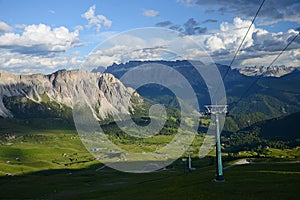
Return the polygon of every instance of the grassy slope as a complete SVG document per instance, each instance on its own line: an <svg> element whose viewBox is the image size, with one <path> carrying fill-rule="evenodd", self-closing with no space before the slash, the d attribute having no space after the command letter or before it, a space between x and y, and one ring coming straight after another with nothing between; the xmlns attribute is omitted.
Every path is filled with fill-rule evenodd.
<svg viewBox="0 0 300 200"><path fill-rule="evenodd" d="M84 146L78 136L74 126L67 121L62 119L6 119L0 118L0 175L13 174L22 174L42 170L68 168L82 168L97 163ZM119 146L124 149L133 152L151 151L152 153L157 148L163 147L173 139L174 135L157 135L157 136L145 139L134 139L123 136L118 137L112 134L108 137ZM199 134L195 139L190 148L190 150L197 152L201 143L202 143L203 137ZM17 162L16 157L21 160Z"/></svg>
<svg viewBox="0 0 300 200"><path fill-rule="evenodd" d="M215 172L212 160L209 158L193 161L193 166L198 169L191 173L184 174L183 166L178 161L173 164L173 170L147 174L130 174L120 172L107 168L96 172L102 165L92 159L77 136L73 126L66 121L59 119L9 120L0 118L0 132L2 137L0 151L0 199L142 199L250 199L263 199L267 198L276 199L287 199L296 198L300 177L299 164L289 164L238 166L228 169L225 173L226 183L216 183L212 181ZM3 138L6 134L19 136L10 140ZM17 176L10 177L2 176L8 173L17 174ZM197 144L194 144L193 148L202 142L198 140ZM16 156L22 161L15 161ZM273 150L277 155L279 150ZM133 143L128 146L134 147ZM169 138L164 138L167 142ZM66 153L66 158L62 155Z"/></svg>
<svg viewBox="0 0 300 200"><path fill-rule="evenodd" d="M299 126L298 122L300 121L300 113L295 113L290 115L282 117L272 119L265 121L260 122L255 124L252 128L259 127L260 127L261 131L261 133L260 131L261 136L268 138L276 138L285 140L294 139L299 139L300 137Z"/></svg>
<svg viewBox="0 0 300 200"><path fill-rule="evenodd" d="M66 170L46 171L18 177L0 177L0 184L1 187L0 196L6 199L12 198L57 199L264 199L268 198L273 199L297 199L300 180L300 172L299 164L266 164L260 165L235 166L225 171L225 175L226 181L222 183L217 183L212 180L214 176L214 171L212 167L199 169L191 173L184 174L183 171L168 171L146 174L128 174L106 169L96 172L97 166L85 169L77 170Z"/></svg>
<svg viewBox="0 0 300 200"><path fill-rule="evenodd" d="M54 169L65 168L67 164L71 168L76 168L83 167L85 164L77 164L79 163L92 162L93 157L87 152L76 133L73 126L66 121L59 119L52 119L16 120L0 119L0 134L1 138L0 153L0 175L4 175L8 173L13 174L19 174L37 171L43 169ZM15 138L8 139L7 136L14 136ZM17 162L16 157L21 160Z"/></svg>
<svg viewBox="0 0 300 200"><path fill-rule="evenodd" d="M259 154L265 154L265 156L280 157L295 157L299 156L300 151L299 147L300 141L300 134L298 128L298 124L300 120L300 113L294 113L289 115L288 115L267 120L260 121L252 125L233 133L224 132L222 136L222 141L225 145L225 151L235 153L239 151L253 151L252 154L253 156L257 155L258 149L264 148L264 153ZM229 122L233 119L229 116ZM241 122L246 119L240 118ZM271 148L278 148L273 150L272 152ZM231 124L229 123L228 122L227 127ZM265 147L272 147L269 149Z"/></svg>

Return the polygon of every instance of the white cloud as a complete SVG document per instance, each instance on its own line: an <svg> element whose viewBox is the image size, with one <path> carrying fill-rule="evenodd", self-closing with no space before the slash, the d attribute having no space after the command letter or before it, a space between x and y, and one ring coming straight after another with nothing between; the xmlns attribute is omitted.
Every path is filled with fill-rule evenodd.
<svg viewBox="0 0 300 200"><path fill-rule="evenodd" d="M234 63L233 67L238 67L241 65L268 65L275 57L288 43L298 32L292 29L284 33L283 32L273 33L261 28L256 28L254 24L250 30ZM220 62L223 64L229 64L233 57L235 52L240 44L251 23L251 21L235 18L233 23L224 22L220 25L220 29L203 36L195 37L198 42L202 44L207 51L212 55L216 62ZM285 54L274 64L280 65L284 64L294 66L300 66L300 62L299 57L291 55L295 55L294 51L298 48L300 48L300 42L295 41L293 45L291 45Z"/></svg>
<svg viewBox="0 0 300 200"><path fill-rule="evenodd" d="M143 48L139 48L136 46L131 46L117 45L113 47L106 49L100 49L93 52L88 56L86 62L84 63L84 67L91 69L101 66L102 66L106 67L112 65L114 63L120 64L121 63L125 63L132 60L144 61L149 60L162 60L163 56L166 52L166 50L162 47Z"/></svg>
<svg viewBox="0 0 300 200"><path fill-rule="evenodd" d="M12 31L12 27L9 26L9 25L2 21L0 21L0 34L3 33L9 32Z"/></svg>
<svg viewBox="0 0 300 200"><path fill-rule="evenodd" d="M2 69L18 73L48 73L58 69L67 68L65 69L78 68L81 62L80 56L74 52L70 54L64 53L60 53L83 44L78 40L80 27L76 27L74 32L71 32L65 27L52 28L44 24L40 24L38 25L21 25L22 32L21 34L10 32L0 35L0 69Z"/></svg>
<svg viewBox="0 0 300 200"><path fill-rule="evenodd" d="M90 28L95 26L97 31L99 32L103 24L106 27L111 27L112 23L112 21L108 19L103 15L95 15L95 11L96 7L97 6L93 5L85 13L81 15L82 17L88 20L88 24L87 27Z"/></svg>
<svg viewBox="0 0 300 200"><path fill-rule="evenodd" d="M220 30L215 31L205 42L206 47L211 51L214 51L223 49L236 50L243 38L248 29L248 28L251 23L251 22L246 20L242 20L239 18L235 18L233 22L233 24L226 22L221 23L220 28ZM252 45L253 41L251 36L255 30L255 26L252 26L243 44L243 48L248 47Z"/></svg>
<svg viewBox="0 0 300 200"><path fill-rule="evenodd" d="M184 35L177 33L177 36L172 38L173 34L164 33L162 29L151 32L151 30L145 29L136 30L134 34L122 34L113 39L105 48L99 49L88 56L86 65L95 67L100 66L108 66L114 63L123 63L132 60L156 60L167 59L171 60L180 59L186 59L197 60L210 59L209 54L215 63L229 64L249 27L251 21L235 18L232 23L224 22L221 24L219 29L200 35ZM263 29L254 26L253 24L232 67L238 67L246 65L268 65L298 32L293 30L283 33L284 32L273 33ZM300 66L300 37L289 48L274 65ZM168 49L172 49L176 51L173 55ZM196 42L200 46L195 46Z"/></svg>
<svg viewBox="0 0 300 200"><path fill-rule="evenodd" d="M0 36L0 68L12 71L25 73L42 72L52 72L55 70L63 68L78 68L81 66L91 69L100 66L108 66L114 63L123 63L133 60L172 60L181 59L202 60L211 55L215 62L223 64L229 64L235 52L246 32L251 22L247 20L243 20L239 18L235 18L232 22L223 22L218 29L199 35L185 35L174 32L169 29L137 29L133 32L129 32L117 35L102 45L88 56L87 55L85 63L79 54L56 53L67 50L81 44L78 38L79 34L80 26L76 27L74 32L70 32L66 27L52 28L42 24L36 25L25 26L22 34L10 33L5 33ZM253 25L235 62L233 67L247 66L252 65L268 65L298 32L292 29L286 32L281 32L275 33L256 27ZM300 66L300 36L280 58L274 65ZM101 32L103 39L114 34L112 33ZM195 42L199 44L195 46Z"/></svg>
<svg viewBox="0 0 300 200"><path fill-rule="evenodd" d="M216 51L222 49L226 49L225 46L225 45L222 40L222 39L216 36L212 36L208 38L207 37L206 44L209 48L212 51Z"/></svg>
<svg viewBox="0 0 300 200"><path fill-rule="evenodd" d="M137 29L121 34L116 35L107 40L103 43L96 49L88 55L85 63L84 64L85 67L91 69L101 66L105 67L113 64L114 63L125 63L131 60L137 60L141 61L150 60L162 60L167 58L174 57L174 53L167 50L166 46L171 43L173 38L168 37L168 33L173 31L166 29L154 30L150 28L146 28L144 29Z"/></svg>
<svg viewBox="0 0 300 200"><path fill-rule="evenodd" d="M143 15L149 17L155 17L159 15L159 12L155 10L149 9L150 10L145 10L143 11Z"/></svg>
<svg viewBox="0 0 300 200"><path fill-rule="evenodd" d="M80 68L82 62L80 58L76 53L68 54L60 54L53 57L42 56L40 55L21 54L16 52L12 52L1 50L0 52L2 56L0 58L0 69L18 73L51 73L56 70L61 69L67 69Z"/></svg>
<svg viewBox="0 0 300 200"><path fill-rule="evenodd" d="M88 56L84 65L87 68L92 69L101 66L105 67L113 64L114 63L125 63L132 60L144 61L149 60L165 60L190 59L199 58L199 54L202 56L206 54L198 51L199 46L194 42L192 41L190 36L185 36L177 32L167 29L143 28L145 29L137 29L118 35L116 35L100 45L99 47Z"/></svg>
<svg viewBox="0 0 300 200"><path fill-rule="evenodd" d="M60 27L52 29L52 28L44 24L37 25L30 25L25 27L22 34L12 33L5 33L0 36L0 48L9 50L15 52L26 54L46 54L58 52L63 52L74 47L81 45L81 43L78 38L79 34L78 30L71 32L65 27Z"/></svg>

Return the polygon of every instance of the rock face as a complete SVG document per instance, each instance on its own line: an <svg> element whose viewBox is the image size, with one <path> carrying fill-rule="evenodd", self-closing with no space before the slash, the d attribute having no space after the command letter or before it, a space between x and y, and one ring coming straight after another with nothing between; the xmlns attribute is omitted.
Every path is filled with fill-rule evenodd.
<svg viewBox="0 0 300 200"><path fill-rule="evenodd" d="M37 104L41 104L46 101L53 102L62 106L73 108L76 99L85 99L92 109L95 115L99 118L105 118L113 114L128 113L130 109L133 109L130 99L131 99L131 94L142 101L139 95L133 91L133 89L125 87L120 81L111 74L92 73L84 70L74 70L70 71L62 70L49 75L38 74L32 75L19 75L0 70L0 116L5 117L14 117L14 114L7 107L4 99L18 98L20 102L25 104L29 101Z"/></svg>
<svg viewBox="0 0 300 200"><path fill-rule="evenodd" d="M268 68L263 66L256 66L252 67L246 67L239 69L239 72L247 76L256 76L273 77L280 77L290 73L294 71L296 69L293 67L277 66L273 66Z"/></svg>

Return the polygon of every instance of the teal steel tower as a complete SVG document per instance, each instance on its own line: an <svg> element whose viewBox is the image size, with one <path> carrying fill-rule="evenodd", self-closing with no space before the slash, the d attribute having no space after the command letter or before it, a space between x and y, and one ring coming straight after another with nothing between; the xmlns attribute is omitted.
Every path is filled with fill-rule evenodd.
<svg viewBox="0 0 300 200"><path fill-rule="evenodd" d="M214 115L215 119L215 123L216 131L215 135L216 143L216 159L217 163L216 168L216 174L215 181L224 181L223 169L222 162L221 148L220 135L221 134L220 127L220 120L219 116L222 114L224 114L224 116L227 112L227 105L206 105L207 113L211 115Z"/></svg>

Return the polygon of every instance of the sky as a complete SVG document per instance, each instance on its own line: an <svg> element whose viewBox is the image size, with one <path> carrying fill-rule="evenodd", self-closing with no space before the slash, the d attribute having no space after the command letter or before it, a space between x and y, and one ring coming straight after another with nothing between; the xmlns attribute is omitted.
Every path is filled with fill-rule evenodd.
<svg viewBox="0 0 300 200"><path fill-rule="evenodd" d="M23 74L34 73L51 73L60 69L95 68L99 66L106 67L114 63L123 63L132 60L162 60L186 59L199 60L204 54L209 56L217 63L229 65L236 51L248 29L254 16L263 0L132 0L0 0L0 69ZM265 0L261 9L232 66L234 68L246 66L267 66L300 30L300 0ZM300 67L300 35L273 65L280 65ZM176 51L176 56L165 55L171 49Z"/></svg>

